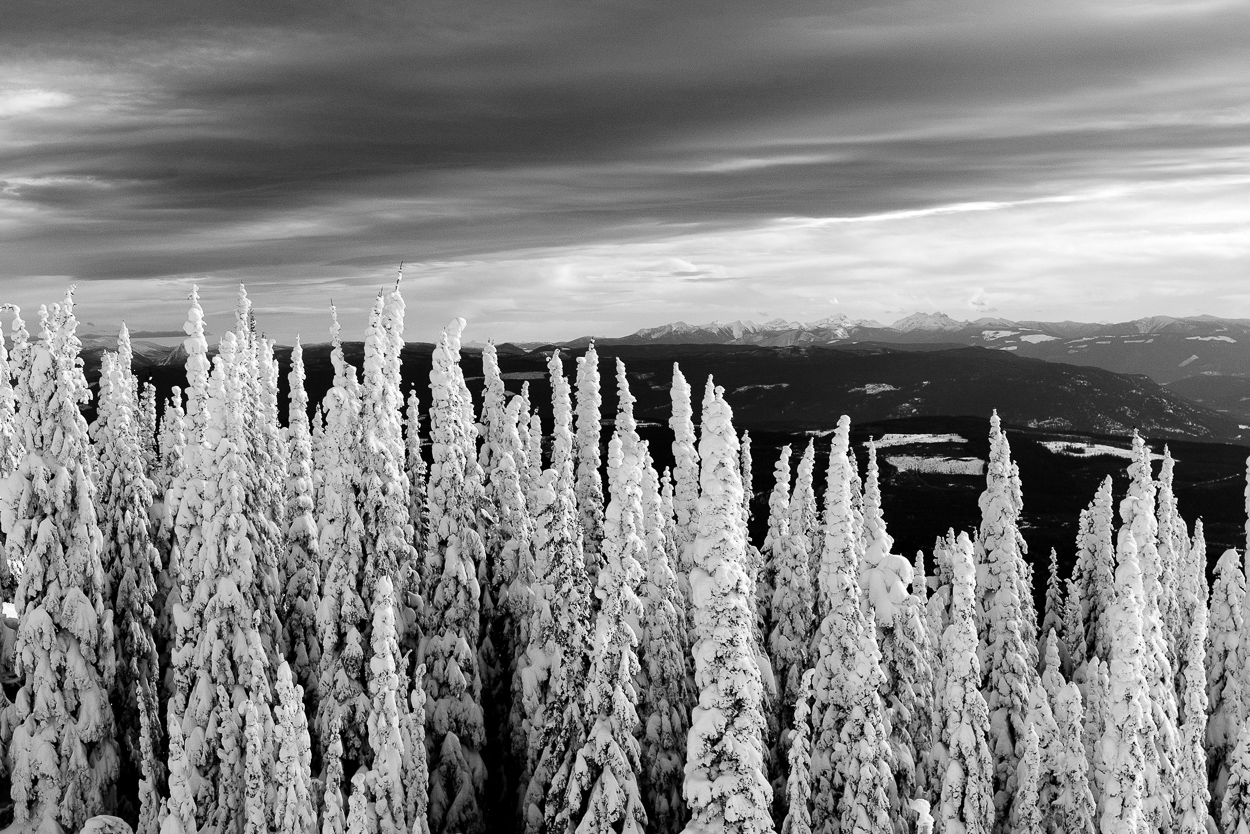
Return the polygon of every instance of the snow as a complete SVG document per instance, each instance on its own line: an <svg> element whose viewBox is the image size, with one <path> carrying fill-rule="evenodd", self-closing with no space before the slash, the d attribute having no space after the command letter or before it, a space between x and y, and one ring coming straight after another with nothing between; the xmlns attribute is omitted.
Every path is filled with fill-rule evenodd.
<svg viewBox="0 0 1250 834"><path fill-rule="evenodd" d="M892 391L901 390L893 385L882 383L869 383L863 386L848 389L848 393L864 393L870 395L875 395Z"/></svg>
<svg viewBox="0 0 1250 834"><path fill-rule="evenodd" d="M1199 355L1191 355L1189 358L1181 362L1177 367L1185 367L1199 359Z"/></svg>
<svg viewBox="0 0 1250 834"><path fill-rule="evenodd" d="M932 474L961 475L981 476L985 471L985 461L978 458L964 457L958 458L917 456L913 455L899 455L897 456L888 456L884 459L899 471L913 471Z"/></svg>
<svg viewBox="0 0 1250 834"><path fill-rule="evenodd" d="M1080 441L1058 441L1040 441L1040 443L1052 453L1076 457L1113 456L1131 459L1133 455L1132 450L1121 448L1099 443ZM1150 456L1152 461L1162 460L1164 455L1152 452Z"/></svg>
<svg viewBox="0 0 1250 834"><path fill-rule="evenodd" d="M984 340L989 341L997 340L1015 335L1020 331L1004 330L984 330L981 335Z"/></svg>
<svg viewBox="0 0 1250 834"><path fill-rule="evenodd" d="M1020 341L1032 344L1036 344L1044 342L1057 340L1059 337L1043 334L1028 334L1020 337Z"/></svg>
<svg viewBox="0 0 1250 834"><path fill-rule="evenodd" d="M919 433L913 434L888 433L874 440L875 446L879 449L895 446L929 444L966 443L967 439L957 434Z"/></svg>
<svg viewBox="0 0 1250 834"><path fill-rule="evenodd" d="M1187 340L1206 341L1217 341L1229 343L1236 343L1236 339L1226 336L1191 336L1186 338Z"/></svg>

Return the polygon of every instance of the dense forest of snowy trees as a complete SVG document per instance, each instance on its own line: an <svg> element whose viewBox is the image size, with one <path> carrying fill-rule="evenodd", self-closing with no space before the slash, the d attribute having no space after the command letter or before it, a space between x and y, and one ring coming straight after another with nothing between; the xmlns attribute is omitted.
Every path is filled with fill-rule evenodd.
<svg viewBox="0 0 1250 834"><path fill-rule="evenodd" d="M814 487L814 444L780 452L763 542L748 537L751 448L721 390L708 378L699 404L677 366L672 377L672 470L658 471L635 422L627 368L615 361L616 416L601 420L601 363L592 345L567 380L557 351L550 360L554 423L544 427L525 390L509 397L492 346L483 350L484 396L474 404L460 367L460 319L443 330L426 390L400 390L404 304L398 285L376 297L360 369L344 360L337 320L332 323L334 382L322 403L308 403L300 345L294 346L284 421L273 343L260 335L241 287L235 325L211 356L196 295L186 319L186 386L158 408L154 389L136 381L126 330L103 362L94 424L80 409L88 400L72 297L39 312L32 333L18 311L0 354L0 589L18 617L11 686L0 704L0 742L17 830L79 832L97 815L119 815L140 834L708 833L859 834L1195 834L1250 831L1250 655L1247 565L1234 550L1223 554L1208 588L1202 522L1189 527L1177 508L1168 453L1155 476L1144 440L1134 437L1128 494L1115 507L1109 478L1082 512L1073 571L1061 579L1055 558L1030 560L1020 528L1023 488L998 416L992 416L980 529L949 533L913 559L892 552L874 447L860 473L843 416L832 436L823 496ZM1048 571L1042 611L1032 596L1034 570Z"/></svg>

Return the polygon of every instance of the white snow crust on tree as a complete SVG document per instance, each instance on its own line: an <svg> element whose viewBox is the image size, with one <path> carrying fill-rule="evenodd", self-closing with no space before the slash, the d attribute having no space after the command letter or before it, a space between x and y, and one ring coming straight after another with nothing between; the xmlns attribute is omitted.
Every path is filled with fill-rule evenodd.
<svg viewBox="0 0 1250 834"><path fill-rule="evenodd" d="M343 776L341 732L339 714L335 713L331 717L326 734L322 736L323 754L323 776L324 792L322 806L320 834L345 834L346 826L344 803L344 794L342 788Z"/></svg>
<svg viewBox="0 0 1250 834"><path fill-rule="evenodd" d="M1159 607L1161 615L1161 624L1168 660L1174 669L1178 693L1182 688L1179 679L1187 638L1187 628L1179 619L1180 584L1188 543L1188 533L1184 519L1180 516L1177 498L1174 491L1174 474L1175 462L1165 444L1156 490L1157 546L1159 557Z"/></svg>
<svg viewBox="0 0 1250 834"><path fill-rule="evenodd" d="M602 567L598 574L596 594L600 602L595 623L584 700L588 734L576 756L568 792L568 822L581 832L642 834L648 825L638 781L641 769L638 731L637 695L634 684L639 671L636 634L630 623L641 619L641 606L636 590L643 577L642 561L645 557L642 522L641 448L636 438L628 438L629 425L620 420L608 447L609 502L605 515Z"/></svg>
<svg viewBox="0 0 1250 834"><path fill-rule="evenodd" d="M426 504L426 487L427 467L421 451L422 442L420 432L420 401L415 384L410 390L406 404L404 425L406 456L405 463L409 486L409 522L413 528L413 540L418 543L424 542L428 535Z"/></svg>
<svg viewBox="0 0 1250 834"><path fill-rule="evenodd" d="M361 763L366 741L362 731L369 706L364 671L369 608L361 594L363 585L365 531L356 494L362 477L356 445L361 406L361 391L355 368L344 358L337 312L331 307L331 362L335 374L323 401L324 427L316 508L322 584L317 620L320 649L314 734L324 746L334 739L345 761L341 772L353 771Z"/></svg>
<svg viewBox="0 0 1250 834"><path fill-rule="evenodd" d="M152 535L150 516L154 487L146 475L135 417L137 407L134 385L119 363L121 354L106 353L102 356L97 422L92 426L98 489L96 497L102 545L100 557L111 589L106 602L113 611L120 657L110 694L115 716L120 718L122 749L137 770L145 767L156 773L156 762L142 757L160 747L159 734L142 738L141 710L150 716L158 716L158 655L154 636L156 581L161 565ZM159 731L159 724L147 722L147 732Z"/></svg>
<svg viewBox="0 0 1250 834"><path fill-rule="evenodd" d="M1230 834L1244 834L1250 830L1250 729L1243 724L1238 733L1237 742L1230 759L1227 785L1220 808L1220 816L1221 830Z"/></svg>
<svg viewBox="0 0 1250 834"><path fill-rule="evenodd" d="M1058 560L1056 549L1052 547L1048 564L1047 580L1040 637L1039 652L1045 669L1046 658L1044 654L1047 640L1051 632L1062 633L1064 627L1063 616L1065 602L1062 581L1059 577Z"/></svg>
<svg viewBox="0 0 1250 834"><path fill-rule="evenodd" d="M944 679L936 760L942 765L934 773L940 775L936 829L939 834L989 834L994 822L994 764L989 745L989 711L980 689L980 675L974 617L976 572L972 560L973 545L965 533L960 533L953 547L947 553L952 581L950 621L941 639Z"/></svg>
<svg viewBox="0 0 1250 834"><path fill-rule="evenodd" d="M407 817L410 822L412 834L430 834L428 819L429 781L427 754L425 740L426 702L424 690L420 684L426 673L425 664L419 664L414 671L412 679L418 683L414 686L401 678L400 692L409 691L408 708L401 712L401 730L404 744L403 781Z"/></svg>
<svg viewBox="0 0 1250 834"><path fill-rule="evenodd" d="M1043 834L1043 807L1040 796L1040 790L1043 777L1042 768L1042 757L1039 737L1034 727L1030 724L1026 729L1018 776L1018 788L1012 800L1010 830L1015 834Z"/></svg>
<svg viewBox="0 0 1250 834"><path fill-rule="evenodd" d="M990 420L990 450L985 489L979 500L982 520L976 545L979 610L982 629L979 651L984 667L983 689L990 714L991 743L995 762L994 791L997 824L1006 820L1016 788L1016 772L1024 738L1029 692L1038 680L1036 638L1030 639L1022 588L1026 588L1022 537L1018 528L1020 505L1008 443L996 412Z"/></svg>
<svg viewBox="0 0 1250 834"><path fill-rule="evenodd" d="M1105 784L1101 785L1100 831L1110 834L1126 834L1146 829L1151 815L1146 802L1153 781L1157 779L1157 763L1150 761L1156 754L1149 686L1145 670L1147 649L1142 634L1143 589L1135 539L1128 528L1120 530L1117 552L1116 585L1116 605L1110 612L1109 623L1113 637L1107 705L1100 755L1106 771ZM1135 495L1125 500L1137 502Z"/></svg>
<svg viewBox="0 0 1250 834"><path fill-rule="evenodd" d="M150 382L145 382L139 391L138 405L136 415L136 424L142 451L145 474L152 480L155 476L159 460L157 441L157 422L156 387Z"/></svg>
<svg viewBox="0 0 1250 834"><path fill-rule="evenodd" d="M295 676L305 691L316 691L320 649L316 619L320 598L321 579L320 575L321 559L315 511L312 452L302 347L298 336L291 355L291 369L289 375L288 434L289 448L285 490L286 500L286 555L284 567L285 584L281 606L285 645L293 663Z"/></svg>
<svg viewBox="0 0 1250 834"><path fill-rule="evenodd" d="M168 721L168 781L169 797L163 802L162 811L163 818L160 829L161 834L195 834L197 814L194 786L194 772L186 753L180 722L171 710Z"/></svg>
<svg viewBox="0 0 1250 834"><path fill-rule="evenodd" d="M312 796L311 744L304 705L302 688L294 682L290 665L284 661L279 667L277 675L274 738L275 757L272 776L275 793L271 806L271 830L277 834L315 834L317 818Z"/></svg>
<svg viewBox="0 0 1250 834"><path fill-rule="evenodd" d="M779 834L811 834L811 733L811 703L815 670L809 669L802 676L794 706L793 732L787 753L786 811Z"/></svg>
<svg viewBox="0 0 1250 834"><path fill-rule="evenodd" d="M689 661L685 653L687 626L684 601L671 566L673 553L658 479L649 454L645 452L642 479L642 506L646 559L640 595L642 600L638 713L641 726L641 767L640 780L649 829L657 834L678 834L689 816L682 795L684 749L689 729L689 709L695 698L690 683Z"/></svg>
<svg viewBox="0 0 1250 834"><path fill-rule="evenodd" d="M575 490L583 533L585 556L588 563L599 564L604 522L604 489L600 474L601 456L600 444L602 399L600 388L599 358L592 340L583 356L577 358L576 389L576 425L575 436L576 458L576 485Z"/></svg>
<svg viewBox="0 0 1250 834"><path fill-rule="evenodd" d="M1178 715L1173 667L1169 659L1161 605L1161 573L1157 522L1155 510L1156 490L1151 475L1149 451L1140 435L1135 433L1133 440L1133 460L1129 467L1130 482L1127 496L1119 507L1124 529L1128 530L1136 542L1138 559L1142 575L1142 637L1145 649L1144 668L1147 679L1155 734L1152 739L1156 749L1155 756L1148 756L1152 769L1147 775L1149 791L1145 802L1151 824L1163 829L1171 828L1175 786L1175 765L1178 753L1177 725Z"/></svg>
<svg viewBox="0 0 1250 834"><path fill-rule="evenodd" d="M812 821L815 832L860 831L871 834L893 831L889 796L896 791L892 770L894 763L880 693L884 681L875 628L864 609L858 577L857 532L850 505L849 419L843 414L833 436L827 482L825 542L819 578L827 608L817 632L814 682L812 775L814 802Z"/></svg>
<svg viewBox="0 0 1250 834"><path fill-rule="evenodd" d="M1204 834L1215 825L1209 811L1211 797L1208 782L1208 763L1205 745L1205 739L1208 716L1205 665L1205 648L1207 628L1207 611L1200 605L1194 608L1194 619L1185 632L1188 642L1182 647L1185 661L1182 682L1183 723L1180 728L1174 817L1178 834Z"/></svg>
<svg viewBox="0 0 1250 834"><path fill-rule="evenodd" d="M1243 720L1245 695L1240 644L1244 630L1243 612L1246 593L1246 580L1242 568L1240 555L1232 548L1222 554L1215 567L1215 580L1210 594L1209 633L1206 642L1206 670L1209 719L1206 729L1206 746L1211 777L1211 795L1217 807L1221 807L1228 775L1229 762Z"/></svg>
<svg viewBox="0 0 1250 834"><path fill-rule="evenodd" d="M13 375L3 334L3 328L0 328L0 484L4 483L18 466L24 454L16 420L16 399L12 379ZM21 565L10 566L7 555L4 554L5 531L0 528L0 593L6 599L13 599ZM20 311L15 313L15 321L20 322Z"/></svg>
<svg viewBox="0 0 1250 834"><path fill-rule="evenodd" d="M809 573L815 588L816 617L818 622L826 614L827 604L821 595L819 573L824 546L824 538L817 509L817 502L813 484L815 459L814 439L809 441L796 467L794 486L790 496L789 525L792 533L806 537L809 562ZM859 526L856 520L854 529L858 530Z"/></svg>
<svg viewBox="0 0 1250 834"><path fill-rule="evenodd" d="M763 771L763 689L752 638L752 609L745 570L746 546L739 521L742 499L737 437L732 424L732 410L710 380L704 398L699 449L701 492L697 509L698 533L689 550L693 563L690 582L693 615L695 684L699 691L698 705L693 711L688 741L684 793L693 815L684 830L690 834L754 834L771 830L771 788Z"/></svg>
<svg viewBox="0 0 1250 834"><path fill-rule="evenodd" d="M1057 744L1054 765L1054 798L1046 813L1047 831L1053 834L1095 834L1096 805L1091 790L1087 748L1083 738L1085 718L1080 690L1075 683L1067 683L1060 686L1053 697Z"/></svg>
<svg viewBox="0 0 1250 834"><path fill-rule="evenodd" d="M203 479L208 483L186 554L186 568L194 590L190 596L192 613L201 629L194 636L189 695L181 720L188 758L193 763L199 830L223 834L242 830L246 776L244 705L250 702L260 713L266 761L272 744L272 716L270 712L269 662L258 626L257 597L258 533L247 511L246 435L244 397L246 367L240 365L234 333L223 334L209 382L204 443L200 464Z"/></svg>
<svg viewBox="0 0 1250 834"><path fill-rule="evenodd" d="M434 351L431 378L430 434L433 458L429 481L430 532L424 556L425 624L418 661L426 663L427 728L430 780L429 822L432 832L480 831L484 825L482 804L486 773L481 753L486 741L478 659L481 593L477 571L486 553L478 530L478 514L484 498L481 468L477 462L473 408L459 363L463 319L452 320Z"/></svg>
<svg viewBox="0 0 1250 834"><path fill-rule="evenodd" d="M408 705L400 691L399 664L399 640L395 619L396 604L393 585L389 576L383 574L378 577L374 587L371 637L372 657L369 664L369 680L370 708L367 720L368 737L372 755L369 771L369 778L374 799L374 812L380 834L404 834L411 830L413 820L407 820L403 766L405 753L401 731L401 708Z"/></svg>
<svg viewBox="0 0 1250 834"><path fill-rule="evenodd" d="M61 304L40 311L39 341L28 346L28 368L17 391L17 421L26 455L6 480L0 515L10 564L22 565L15 602L18 619L13 665L22 682L5 722L14 728L7 753L15 818L50 830L58 824L72 831L103 810L117 773L119 759L109 695L115 667L113 616L108 604L108 585L101 559L103 542L96 514L95 470L87 425L78 408L91 397L81 367L71 288Z"/></svg>
<svg viewBox="0 0 1250 834"><path fill-rule="evenodd" d="M677 363L674 363L671 391L672 412L668 424L674 436L672 447L674 466L672 473L674 488L673 503L674 523L674 545L677 556L676 569L679 584L686 599L690 598L689 578L693 565L692 546L698 530L698 512L700 492L700 458L697 450L690 388Z"/></svg>

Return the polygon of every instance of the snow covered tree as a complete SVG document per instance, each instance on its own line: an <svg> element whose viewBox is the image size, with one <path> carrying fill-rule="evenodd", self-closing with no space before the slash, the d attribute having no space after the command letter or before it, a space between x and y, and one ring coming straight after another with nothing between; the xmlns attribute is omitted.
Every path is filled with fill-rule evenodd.
<svg viewBox="0 0 1250 834"><path fill-rule="evenodd" d="M259 627L257 567L260 542L254 517L248 513L246 457L245 365L237 354L234 333L223 334L208 385L207 415L200 470L209 487L205 489L198 520L186 552L186 569L194 590L190 597L200 630L194 636L190 688L185 712L181 716L187 754L194 767L198 828L225 834L243 829L247 784L247 734L243 712L247 703L257 710L264 725L260 730L265 748L261 755L268 761L272 737L268 660Z"/></svg>
<svg viewBox="0 0 1250 834"><path fill-rule="evenodd" d="M1246 583L1237 551L1230 549L1225 551L1216 564L1215 579L1210 595L1209 622L1210 631L1206 643L1206 667L1209 720L1206 729L1206 746L1211 777L1211 795L1217 807L1221 807L1228 776L1230 758L1243 720L1244 693L1239 646L1243 628L1243 610L1246 591Z"/></svg>
<svg viewBox="0 0 1250 834"><path fill-rule="evenodd" d="M343 749L341 740L340 713L333 713L330 719L326 734L323 738L324 792L321 819L321 834L344 834L346 827L344 804L344 796L342 791L343 771L342 759Z"/></svg>
<svg viewBox="0 0 1250 834"><path fill-rule="evenodd" d="M782 449L776 468L776 483L770 497L769 530L763 547L773 567L774 589L771 604L774 624L768 642L774 669L778 682L778 748L774 753L774 791L786 784L782 767L788 731L792 728L805 672L810 666L814 596L806 534L791 529L789 491L791 448L787 446Z"/></svg>
<svg viewBox="0 0 1250 834"><path fill-rule="evenodd" d="M675 518L674 533L674 546L677 557L676 570L678 581L689 606L690 602L689 579L694 562L694 555L690 551L697 534L700 488L700 461L696 446L696 436L692 418L691 390L678 365L674 362L671 392L672 413L668 424L674 436L672 447L674 461L673 478L674 486L673 509Z"/></svg>
<svg viewBox="0 0 1250 834"><path fill-rule="evenodd" d="M482 473L477 461L472 405L459 364L462 318L449 323L435 349L430 377L431 394L430 423L433 457L428 485L429 495L430 531L424 558L425 628L418 660L426 664L427 723L430 781L429 821L432 832L481 831L485 823L483 803L486 772L480 753L485 743L484 715L480 703L481 682L477 652L480 629L480 594L477 566L484 557L484 547L478 529L478 511L483 499Z"/></svg>
<svg viewBox="0 0 1250 834"><path fill-rule="evenodd" d="M1203 606L1197 606L1194 611L1195 619L1185 631L1188 641L1184 649L1183 701L1184 719L1180 732L1175 798L1176 802L1173 816L1178 834L1205 834L1214 824L1209 812L1210 795L1208 780L1205 738L1208 715L1205 667L1205 649L1207 625L1207 612Z"/></svg>
<svg viewBox="0 0 1250 834"><path fill-rule="evenodd" d="M1037 680L1037 643L1027 640L1026 609L1020 593L1024 583L1023 540L1018 528L1019 505L1014 482L1009 445L996 412L991 416L990 447L986 491L980 496L981 528L976 545L978 576L985 579L978 592L982 632L979 653L983 657L984 673L983 689L990 712L991 741L995 764L995 802L997 823L1001 825L1007 817L1016 788L1016 771L1024 737L1029 694Z"/></svg>
<svg viewBox="0 0 1250 834"><path fill-rule="evenodd" d="M157 395L155 386L150 382L145 382L139 389L138 405L136 415L136 421L145 472L150 479L154 478L159 460L157 441Z"/></svg>
<svg viewBox="0 0 1250 834"><path fill-rule="evenodd" d="M584 731L580 694L585 680L588 645L587 625L590 613L585 572L577 527L576 506L571 490L561 489L556 471L548 469L540 477L534 490L539 511L536 519L533 611L527 655L530 663L521 671L526 734L528 739L527 774L522 813L526 834L545 831L566 803L564 793Z"/></svg>
<svg viewBox="0 0 1250 834"><path fill-rule="evenodd" d="M865 616L858 579L857 533L850 503L849 418L841 416L831 446L826 495L826 529L819 581L828 608L817 633L814 683L812 776L814 799L813 828L814 832L861 831L870 834L892 831L888 798L893 791L893 755L889 747L880 693L883 681L875 627Z"/></svg>
<svg viewBox="0 0 1250 834"><path fill-rule="evenodd" d="M817 621L827 613L827 601L821 598L821 588L818 579L825 539L821 533L816 497L813 484L815 455L814 440L810 440L796 468L795 482L790 498L790 515L789 524L792 533L806 537L809 560L809 572L816 589L816 613ZM859 522L855 521L855 529L859 530Z"/></svg>
<svg viewBox="0 0 1250 834"><path fill-rule="evenodd" d="M1250 831L1250 729L1243 725L1238 732L1238 739L1229 763L1229 773L1226 790L1222 801L1220 816L1222 831L1228 834L1244 834Z"/></svg>
<svg viewBox="0 0 1250 834"><path fill-rule="evenodd" d="M163 821L160 828L161 834L194 834L197 830L197 813L193 783L194 772L186 753L180 722L177 715L170 711L168 725L169 797L162 806Z"/></svg>
<svg viewBox="0 0 1250 834"><path fill-rule="evenodd" d="M117 354L106 353L102 356L98 418L92 429L95 441L97 485L96 506L99 512L102 547L101 557L111 589L107 607L112 608L120 657L110 694L114 712L122 726L121 745L135 771L146 768L155 775L159 772L154 760L144 762L142 756L160 748L159 734L143 739L140 715L158 716L158 653L154 636L156 577L162 567L153 540L150 515L154 486L146 475L135 415L137 407L133 385ZM159 731L159 724L147 722L148 731Z"/></svg>
<svg viewBox="0 0 1250 834"><path fill-rule="evenodd" d="M277 834L314 834L316 827L316 817L312 796L311 745L301 688L295 683L289 663L283 662L278 669L276 691L278 702L275 711L273 781L276 792L271 806L272 810L271 830Z"/></svg>
<svg viewBox="0 0 1250 834"><path fill-rule="evenodd" d="M1089 769L1086 746L1083 739L1085 718L1080 691L1075 683L1067 683L1059 688L1054 698L1057 746L1054 767L1054 799L1047 812L1047 831L1051 834L1094 834L1096 807L1090 787Z"/></svg>
<svg viewBox="0 0 1250 834"><path fill-rule="evenodd" d="M660 834L675 834L683 828L688 816L682 794L684 748L689 730L689 706L694 699L689 682L689 662L685 654L686 628L684 602L671 566L672 547L667 537L666 520L657 476L648 453L644 462L642 482L642 507L646 554L645 572L641 593L642 601L638 714L641 724L641 788L650 831Z"/></svg>
<svg viewBox="0 0 1250 834"><path fill-rule="evenodd" d="M1041 631L1041 637L1042 643L1039 647L1039 655L1044 653L1046 640L1051 632L1062 633L1064 628L1063 618L1064 604L1063 584L1059 577L1058 560L1056 551L1052 547L1049 561L1044 610ZM1042 660L1046 662L1043 655Z"/></svg>
<svg viewBox="0 0 1250 834"><path fill-rule="evenodd" d="M1043 807L1040 800L1040 789L1042 778L1042 760L1039 737L1031 724L1026 730L1018 776L1018 789L1012 800L1011 819L1011 831L1015 834L1043 834Z"/></svg>
<svg viewBox="0 0 1250 834"><path fill-rule="evenodd" d="M406 471L409 482L409 521L414 531L414 541L419 543L425 541L428 535L426 505L426 487L427 467L421 452L420 417L420 401L415 385L409 393L406 405L405 418Z"/></svg>
<svg viewBox="0 0 1250 834"><path fill-rule="evenodd" d="M941 708L938 760L942 764L937 773L940 777L939 804L936 821L938 834L989 834L994 821L994 764L989 745L990 728L988 707L980 691L980 675L974 614L976 573L972 559L972 542L961 532L952 549L947 553L952 577L951 619L941 640L945 687L939 701Z"/></svg>
<svg viewBox="0 0 1250 834"><path fill-rule="evenodd" d="M1177 499L1174 490L1174 460L1165 444L1156 488L1157 548L1159 559L1159 607L1161 615L1161 627L1168 659L1177 668L1185 650L1187 630L1179 620L1179 586L1188 543L1188 536L1184 520L1180 517ZM1183 686L1178 679L1176 683L1179 691Z"/></svg>
<svg viewBox="0 0 1250 834"><path fill-rule="evenodd" d="M298 336L291 355L288 420L289 448L286 484L286 556L283 573L286 580L281 606L285 645L291 657L297 679L305 690L315 690L320 654L316 617L320 602L321 558L315 514L311 438L308 414L302 347Z"/></svg>
<svg viewBox="0 0 1250 834"><path fill-rule="evenodd" d="M7 479L17 468L24 454L16 419L17 405L12 382L12 374L2 328L0 328L0 483ZM7 555L0 555L0 597L13 600L20 571L19 566L10 566ZM0 528L0 554L5 550L5 531ZM15 321L20 322L20 314L15 314Z"/></svg>
<svg viewBox="0 0 1250 834"><path fill-rule="evenodd" d="M1089 507L1089 525L1084 552L1088 553L1088 569L1082 594L1089 609L1085 627L1087 650L1105 661L1110 657L1112 630L1109 623L1110 612L1115 604L1114 591L1115 555L1112 529L1113 519L1112 482L1109 475L1104 480Z"/></svg>
<svg viewBox="0 0 1250 834"><path fill-rule="evenodd" d="M597 566L590 573L594 575L601 560L600 554L603 537L604 494L600 473L601 399L598 355L592 340L583 356L577 359L576 392L576 492L579 514L583 530L583 540L587 563Z"/></svg>
<svg viewBox="0 0 1250 834"><path fill-rule="evenodd" d="M1100 754L1108 775L1102 788L1100 831L1115 834L1137 832L1150 824L1146 800L1153 776L1151 759L1155 749L1150 693L1145 667L1147 650L1142 635L1142 582L1134 535L1126 528L1119 532L1115 591L1116 601L1108 622L1113 635L1107 713ZM1125 500L1138 501L1135 496Z"/></svg>
<svg viewBox="0 0 1250 834"><path fill-rule="evenodd" d="M374 813L380 834L406 834L411 828L412 821L407 819L402 766L404 751L400 725L400 705L405 703L401 699L399 674L399 640L395 620L396 601L390 576L383 574L378 577L374 587L371 644L373 654L369 666L370 709L367 720L369 744L372 751L369 778L374 798Z"/></svg>
<svg viewBox="0 0 1250 834"><path fill-rule="evenodd" d="M811 834L811 733L810 716L814 671L810 669L803 674L794 708L794 729L788 752L788 773L786 785L786 798L787 810L780 830L781 834Z"/></svg>
<svg viewBox="0 0 1250 834"><path fill-rule="evenodd" d="M605 514L602 569L598 573L596 595L600 599L584 697L585 711L589 724L587 736L576 757L568 793L568 823L583 832L644 832L647 822L638 781L641 768L639 744L635 736L638 719L634 681L638 674L637 639L630 623L639 621L642 612L636 589L644 574L640 560L645 558L642 523L641 447L619 424L608 447L610 501Z"/></svg>
<svg viewBox="0 0 1250 834"><path fill-rule="evenodd" d="M15 600L18 619L14 663L22 682L14 703L12 739L6 756L11 764L11 794L16 821L36 820L46 830L79 828L85 820L105 809L118 767L118 752L108 694L113 682L115 663L113 621L106 599L108 589L101 557L103 542L96 515L94 469L87 427L78 407L90 397L82 370L71 289L50 314L41 307L39 342L29 346L29 367L17 392L17 422L26 456L6 479L0 515L10 564L23 566Z"/></svg>
<svg viewBox="0 0 1250 834"><path fill-rule="evenodd" d="M744 566L746 548L739 519L742 500L737 437L732 424L732 412L719 389L713 389L710 378L704 399L699 449L701 493L697 510L698 534L688 552L695 561L689 578L693 611L695 684L701 692L691 719L684 792L693 816L685 830L691 834L718 832L763 832L771 829L771 788L763 771L763 743L762 684L752 637L752 609Z"/></svg>
<svg viewBox="0 0 1250 834"><path fill-rule="evenodd" d="M403 777L407 814L412 834L430 834L428 819L428 796L429 780L424 727L426 719L424 690L419 682L425 678L425 668L422 663L414 671L413 680L418 682L416 686L401 685L400 690L409 689L409 708L401 714L401 727L404 743L404 760Z"/></svg>

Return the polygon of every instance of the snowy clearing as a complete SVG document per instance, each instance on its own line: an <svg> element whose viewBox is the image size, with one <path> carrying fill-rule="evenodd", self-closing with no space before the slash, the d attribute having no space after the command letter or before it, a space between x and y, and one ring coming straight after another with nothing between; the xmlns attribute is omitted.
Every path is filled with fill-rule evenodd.
<svg viewBox="0 0 1250 834"><path fill-rule="evenodd" d="M878 383L870 383L863 386L849 389L847 393L864 393L869 395L873 395L900 390L900 389L890 384Z"/></svg>
<svg viewBox="0 0 1250 834"><path fill-rule="evenodd" d="M885 461L900 471L912 471L933 474L981 476L985 472L985 461L978 458L953 458L906 455L886 456Z"/></svg>
<svg viewBox="0 0 1250 834"><path fill-rule="evenodd" d="M1050 452L1075 457L1089 457L1102 455L1120 457L1127 459L1132 459L1132 450L1103 444L1074 441L1041 441L1041 445L1047 448ZM1152 452L1150 456L1152 461L1162 460L1162 455Z"/></svg>
<svg viewBox="0 0 1250 834"><path fill-rule="evenodd" d="M1015 335L1020 331L1002 330L986 330L981 333L983 339L989 341L996 340Z"/></svg>
<svg viewBox="0 0 1250 834"><path fill-rule="evenodd" d="M1219 341L1229 343L1236 343L1236 340L1227 336L1191 336L1186 338L1187 340L1208 341Z"/></svg>
<svg viewBox="0 0 1250 834"><path fill-rule="evenodd" d="M738 387L734 389L736 393L752 390L784 389L789 387L789 383L781 382L783 383L761 384L751 384Z"/></svg>
<svg viewBox="0 0 1250 834"><path fill-rule="evenodd" d="M1044 334L1028 334L1020 337L1020 341L1032 344L1036 344L1044 342L1058 340L1058 337Z"/></svg>
<svg viewBox="0 0 1250 834"><path fill-rule="evenodd" d="M1189 358L1180 363L1178 367L1185 367L1199 359L1198 355L1191 355Z"/></svg>
<svg viewBox="0 0 1250 834"><path fill-rule="evenodd" d="M923 444L958 443L967 443L966 439L957 434L944 434L922 433L912 434L888 433L875 440L875 445L878 449L904 445Z"/></svg>

